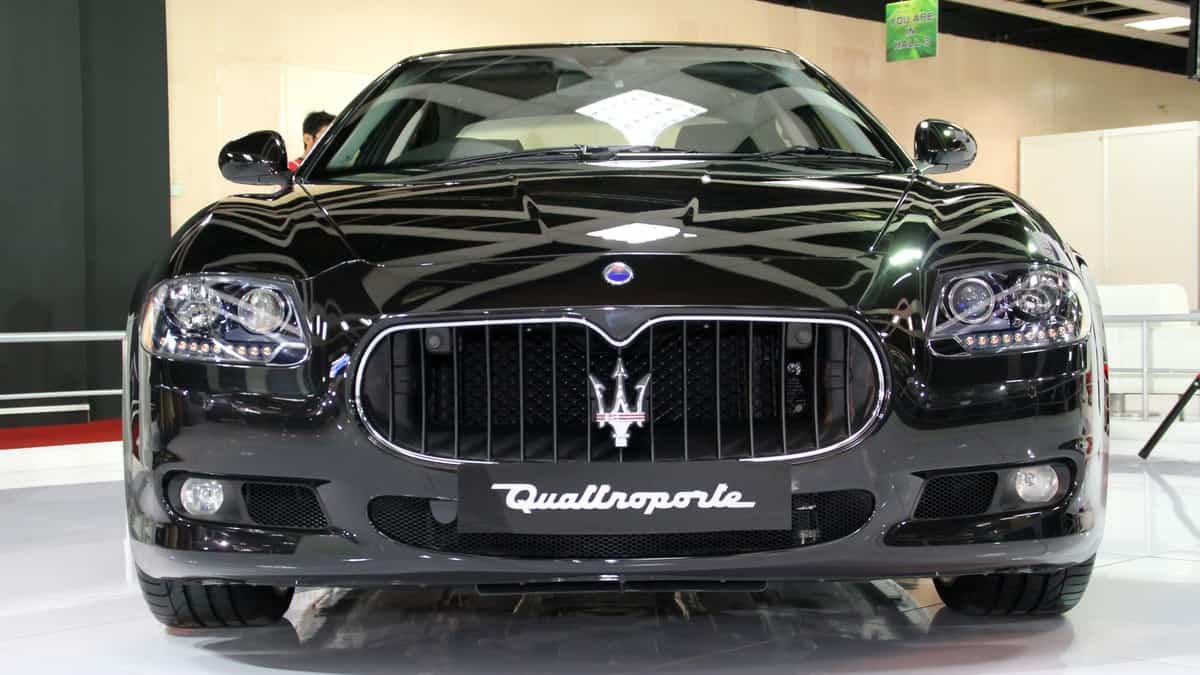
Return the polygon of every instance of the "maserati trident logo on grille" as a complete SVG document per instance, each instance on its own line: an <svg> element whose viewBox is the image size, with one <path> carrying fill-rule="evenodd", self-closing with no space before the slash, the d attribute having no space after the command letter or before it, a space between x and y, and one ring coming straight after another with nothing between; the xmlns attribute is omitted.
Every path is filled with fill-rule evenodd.
<svg viewBox="0 0 1200 675"><path fill-rule="evenodd" d="M606 388L594 375L588 374L595 398L596 408L595 421L600 429L607 425L611 427L615 446L619 448L627 447L629 438L630 427L634 425L640 427L644 425L645 419L644 404L650 380L650 373L645 374L635 386L636 395L635 404L631 409L626 396L625 385L628 374L621 358L619 358L611 375L615 382L615 390L611 407L606 410L604 396Z"/></svg>

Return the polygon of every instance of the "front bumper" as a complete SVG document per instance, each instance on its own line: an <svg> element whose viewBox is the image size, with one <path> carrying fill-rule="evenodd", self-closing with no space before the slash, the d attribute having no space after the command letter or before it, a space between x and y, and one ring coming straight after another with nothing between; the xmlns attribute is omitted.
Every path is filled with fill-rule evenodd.
<svg viewBox="0 0 1200 675"><path fill-rule="evenodd" d="M456 587L595 582L677 581L682 582L717 581L835 580L946 576L1009 570L1022 571L1061 569L1089 559L1100 545L1098 530L1063 537L998 544L951 545L914 549L876 546L872 542L843 540L792 551L778 551L720 557L631 560L535 560L447 555L392 544L372 555L334 535L310 536L292 554L234 553L180 550L134 541L132 550L139 569L156 578L234 581L272 585L365 587L370 586Z"/></svg>
<svg viewBox="0 0 1200 675"><path fill-rule="evenodd" d="M372 498L388 494L457 500L457 475L453 470L419 465L373 444L348 404L345 374L332 373L322 392L308 395L246 393L246 380L226 384L214 367L163 362L135 351L130 376L130 432L126 440L127 496L134 557L139 568L154 577L296 585L486 586L493 584L612 581L759 581L793 579L857 579L1060 568L1084 561L1097 551L1102 531L1107 444L1102 410L1091 387L1085 346L1069 362L1083 367L1034 380L1030 387L975 387L974 405L990 412L975 419L961 409L942 417L933 409L953 393L893 376L892 411L869 438L846 451L789 466L793 493L864 489L875 495L875 511L865 526L842 539L798 548L719 556L628 559L530 559L448 553L402 545L381 534L369 520L367 506ZM328 517L330 530L317 533L200 523L178 516L163 494L170 476L179 471L207 475L312 481ZM1044 510L937 521L915 521L912 515L928 472L1022 464L1053 460L1070 463L1074 481L1062 503ZM259 383L278 392L288 382ZM994 401L978 393L984 390L998 392Z"/></svg>

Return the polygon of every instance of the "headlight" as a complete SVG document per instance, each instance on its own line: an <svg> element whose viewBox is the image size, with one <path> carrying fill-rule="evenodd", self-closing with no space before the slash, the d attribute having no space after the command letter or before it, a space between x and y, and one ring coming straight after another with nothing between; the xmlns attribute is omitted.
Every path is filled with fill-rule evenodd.
<svg viewBox="0 0 1200 675"><path fill-rule="evenodd" d="M1090 329L1090 317L1087 296L1082 284L1072 272L1056 267L1020 265L944 274L938 279L930 340L936 352L946 354L961 353L995 353L1004 351L1037 349L1078 342L1086 337Z"/></svg>
<svg viewBox="0 0 1200 675"><path fill-rule="evenodd" d="M270 334L278 331L287 319L288 311L287 303L281 293L272 288L253 288L243 295L238 307L238 315L241 322L246 328L257 334Z"/></svg>
<svg viewBox="0 0 1200 675"><path fill-rule="evenodd" d="M152 354L171 358L233 364L287 366L301 363L308 355L308 341L303 326L296 289L292 283L275 279L224 275L188 275L164 281L152 289L143 312L140 335L142 347Z"/></svg>
<svg viewBox="0 0 1200 675"><path fill-rule="evenodd" d="M170 313L181 326L189 330L202 330L210 328L219 320L221 305L219 298L214 290L197 280L177 284L166 290L166 304Z"/></svg>

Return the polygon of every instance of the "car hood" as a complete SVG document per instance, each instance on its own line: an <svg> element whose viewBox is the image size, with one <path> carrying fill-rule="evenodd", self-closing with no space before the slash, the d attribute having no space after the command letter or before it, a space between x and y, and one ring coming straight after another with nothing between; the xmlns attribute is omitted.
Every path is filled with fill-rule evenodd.
<svg viewBox="0 0 1200 675"><path fill-rule="evenodd" d="M878 267L871 247L902 200L911 180L905 175L803 176L755 166L724 171L711 167L615 167L609 166L476 175L467 180L441 180L401 186L306 186L357 256L372 267L364 283L381 313L397 313L558 306L638 305L844 307L857 305ZM630 265L637 279L615 293L602 271L616 260Z"/></svg>
<svg viewBox="0 0 1200 675"><path fill-rule="evenodd" d="M358 257L380 266L419 266L460 261L616 253L787 258L856 258L866 253L895 210L911 181L907 175L802 176L774 171L721 171L710 166L653 168L608 161L604 167L484 173L461 179L428 180L410 185L305 186Z"/></svg>

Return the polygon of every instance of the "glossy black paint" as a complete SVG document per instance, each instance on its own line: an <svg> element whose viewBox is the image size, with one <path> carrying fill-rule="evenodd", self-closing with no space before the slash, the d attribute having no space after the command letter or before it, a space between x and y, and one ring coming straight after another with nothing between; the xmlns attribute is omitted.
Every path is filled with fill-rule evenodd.
<svg viewBox="0 0 1200 675"><path fill-rule="evenodd" d="M977 142L973 135L965 128L943 120L927 119L918 124L915 132L914 145L914 154L923 173L928 174L947 173L967 168L973 163L977 154Z"/></svg>
<svg viewBox="0 0 1200 675"><path fill-rule="evenodd" d="M272 131L257 131L229 142L221 150L218 157L218 166L223 176L232 182L253 185L288 185L291 181L291 173L287 168L287 154L284 140L279 133Z"/></svg>
<svg viewBox="0 0 1200 675"><path fill-rule="evenodd" d="M249 272L286 275L297 282L314 342L310 362L293 368L232 368L152 358L133 344L128 355L126 461L130 525L137 564L153 576L247 580L278 583L400 583L442 585L593 579L607 573L630 579L698 579L861 578L1063 567L1093 555L1102 531L1107 453L1102 331L1096 307L1091 339L1081 345L997 356L943 357L930 352L924 333L934 279L944 270L1020 261L1067 267L1093 288L1086 265L1035 210L1005 190L986 185L938 183L916 172L878 174L854 165L715 160L668 166L504 163L453 169L382 185L296 182L269 196L234 196L205 208L176 233L169 253L155 264L131 303L130 330L134 337L145 290L161 279L196 272ZM454 470L416 465L372 443L354 411L350 376L367 338L402 317L581 315L618 333L653 315L700 307L760 313L787 312L834 314L859 322L877 335L888 367L888 404L873 433L855 447L790 466L793 491L867 488L876 494L877 511L866 527L846 539L802 549L730 557L635 561L538 561L448 555L400 546L378 534L367 519L366 504L374 496L394 494L454 499L458 490ZM162 493L170 474L178 472L317 481L332 527L316 534L198 523L176 513ZM1051 509L930 524L910 522L925 472L1062 459L1076 468L1074 487L1065 501ZM634 245L588 235L633 221L676 227L677 236ZM635 268L635 280L618 288L605 283L600 270L617 259Z"/></svg>

